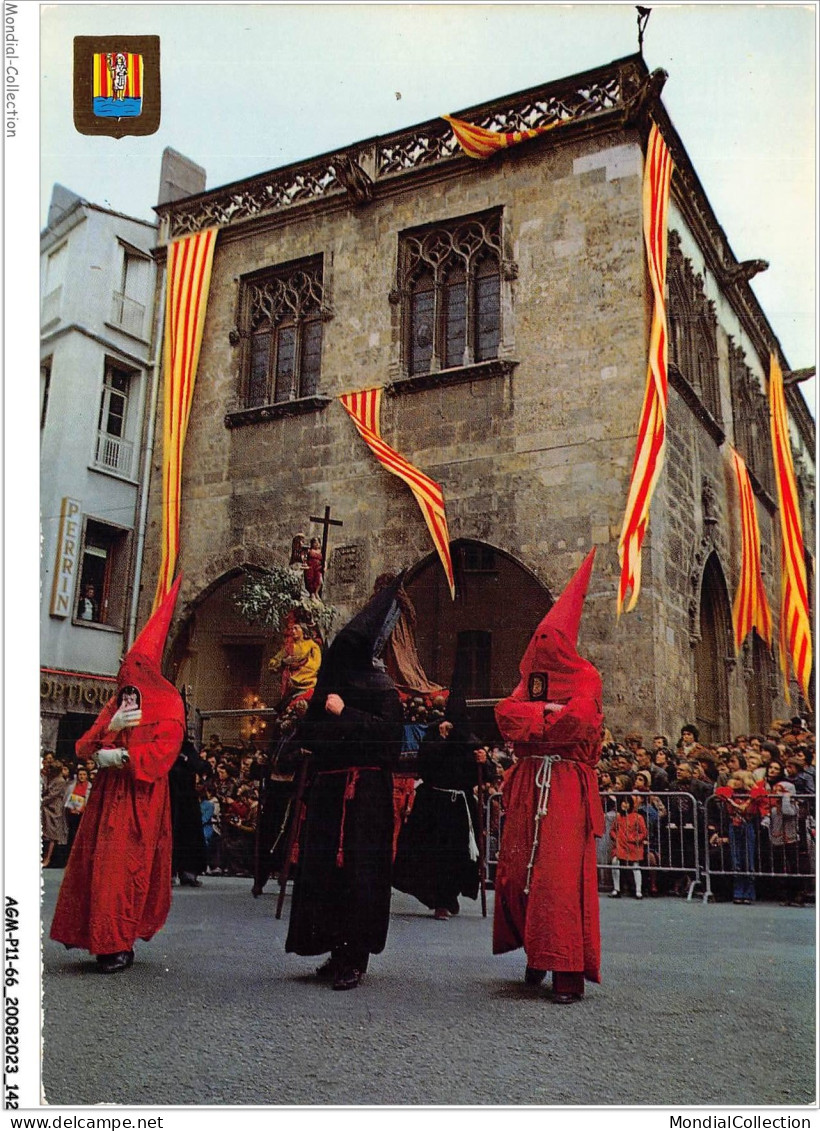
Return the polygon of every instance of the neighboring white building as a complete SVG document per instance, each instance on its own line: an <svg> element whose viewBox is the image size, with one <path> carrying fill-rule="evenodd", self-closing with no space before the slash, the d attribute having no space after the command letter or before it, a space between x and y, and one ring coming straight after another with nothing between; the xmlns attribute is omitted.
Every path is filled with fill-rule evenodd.
<svg viewBox="0 0 820 1131"><path fill-rule="evenodd" d="M151 254L156 242L156 225L97 206L55 184L46 228L41 235L41 340L40 399L41 474L41 711L43 748L71 754L75 739L86 729L108 697L131 631L132 586L137 548L139 491L144 426L152 388L156 268Z"/></svg>

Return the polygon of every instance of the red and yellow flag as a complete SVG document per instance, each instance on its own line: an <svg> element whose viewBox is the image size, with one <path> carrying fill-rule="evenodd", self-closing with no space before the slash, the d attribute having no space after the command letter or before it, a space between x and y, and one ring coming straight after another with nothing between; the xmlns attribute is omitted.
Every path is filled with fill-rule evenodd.
<svg viewBox="0 0 820 1131"><path fill-rule="evenodd" d="M447 115L441 117L450 124L455 137L464 153L468 156L477 159L484 159L491 156L500 150L505 149L549 131L561 124L560 119L543 126L518 131L504 132L489 130Z"/></svg>
<svg viewBox="0 0 820 1131"><path fill-rule="evenodd" d="M754 495L746 465L739 453L730 447L731 460L737 484L740 507L741 551L741 574L732 609L733 619L735 652L739 653L742 643L753 627L767 644L771 645L772 622L771 613L762 578L761 564L760 536Z"/></svg>
<svg viewBox="0 0 820 1131"><path fill-rule="evenodd" d="M441 486L411 464L382 440L380 433L380 408L382 388L376 387L359 392L346 394L339 398L343 406L353 420L360 434L375 456L387 470L401 478L411 489L420 507L445 571L452 598L455 599L455 586L443 492Z"/></svg>
<svg viewBox="0 0 820 1131"><path fill-rule="evenodd" d="M650 502L663 465L668 397L668 336L664 293L667 256L667 215L672 163L668 149L657 126L653 123L649 137L643 179L643 225L648 267L653 293L653 304L647 380L626 508L618 548L621 573L617 597L617 612L620 617L627 595L632 591L625 611L634 609L640 591L641 569L641 550L648 524Z"/></svg>
<svg viewBox="0 0 820 1131"><path fill-rule="evenodd" d="M812 665L812 645L805 556L798 496L789 436L788 419L782 373L776 358L771 354L769 388L771 432L781 528L781 597L779 646L781 667L784 676L786 701L790 701L788 688L790 665L805 697L809 699L809 682Z"/></svg>
<svg viewBox="0 0 820 1131"><path fill-rule="evenodd" d="M117 65L117 56L121 54L124 59L127 77L123 95L128 98L142 98L144 62L142 54L111 52L109 53L94 53L93 58L93 97L111 97L115 94L114 75Z"/></svg>
<svg viewBox="0 0 820 1131"><path fill-rule="evenodd" d="M202 339L217 229L210 229L183 238L169 245L168 252L164 350L163 498L162 511L162 557L154 604L155 610L171 587L179 550L180 494L183 452Z"/></svg>

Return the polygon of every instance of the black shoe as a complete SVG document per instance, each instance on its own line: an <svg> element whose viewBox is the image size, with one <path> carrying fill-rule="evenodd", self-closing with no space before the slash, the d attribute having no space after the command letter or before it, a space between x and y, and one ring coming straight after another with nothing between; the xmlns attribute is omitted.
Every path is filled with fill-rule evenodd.
<svg viewBox="0 0 820 1131"><path fill-rule="evenodd" d="M134 963L134 950L116 952L115 954L97 955L97 961L100 967L101 972L106 974L113 973L129 968Z"/></svg>
<svg viewBox="0 0 820 1131"><path fill-rule="evenodd" d="M547 971L527 966L525 972L525 983L528 985L537 986L542 983L546 975Z"/></svg>
<svg viewBox="0 0 820 1131"><path fill-rule="evenodd" d="M315 969L315 976L321 980L330 980L334 979L339 971L341 963L338 956L331 955L327 960Z"/></svg>
<svg viewBox="0 0 820 1131"><path fill-rule="evenodd" d="M457 897L453 899L452 903L446 905L446 909L450 912L451 916L457 916L460 912L460 907L459 902Z"/></svg>
<svg viewBox="0 0 820 1131"><path fill-rule="evenodd" d="M552 997L553 1004L569 1004L583 1000L583 995L575 993L557 993L553 992Z"/></svg>
<svg viewBox="0 0 820 1131"><path fill-rule="evenodd" d="M357 987L361 979L363 972L353 966L343 965L338 968L333 981L333 989L339 991L352 989Z"/></svg>
<svg viewBox="0 0 820 1131"><path fill-rule="evenodd" d="M181 872L179 875L179 882L181 886L201 887L202 883L196 876L195 874L187 872Z"/></svg>

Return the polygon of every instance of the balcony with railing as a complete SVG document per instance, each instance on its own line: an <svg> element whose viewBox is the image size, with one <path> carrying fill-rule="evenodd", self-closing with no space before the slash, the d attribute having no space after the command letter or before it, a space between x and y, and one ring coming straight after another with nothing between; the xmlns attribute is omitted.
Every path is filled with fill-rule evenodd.
<svg viewBox="0 0 820 1131"><path fill-rule="evenodd" d="M146 307L123 293L115 292L113 296L111 316L112 324L119 327L126 332L134 336L144 338Z"/></svg>
<svg viewBox="0 0 820 1131"><path fill-rule="evenodd" d="M112 471L124 476L130 476L133 459L134 444L104 432L99 432L98 435L95 456L95 466L101 469Z"/></svg>

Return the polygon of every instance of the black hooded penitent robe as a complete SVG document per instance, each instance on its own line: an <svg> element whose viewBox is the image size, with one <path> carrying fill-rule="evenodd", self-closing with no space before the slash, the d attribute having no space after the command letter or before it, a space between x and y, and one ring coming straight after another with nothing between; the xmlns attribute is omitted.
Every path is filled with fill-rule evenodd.
<svg viewBox="0 0 820 1131"><path fill-rule="evenodd" d="M478 811L473 791L478 779L475 749L480 743L464 729L456 727L446 739L441 739L437 725L429 728L419 750L418 769L422 782L417 788L413 808L400 834L394 867L393 886L414 896L431 909L452 907L460 894L474 900L477 896L479 884L478 837Z"/></svg>
<svg viewBox="0 0 820 1131"><path fill-rule="evenodd" d="M400 753L403 719L400 699L389 676L373 666L374 648L395 599L391 592L379 593L337 637L326 653L310 707L297 733L300 746L311 751L310 778L305 817L300 836L286 951L305 956L343 950L362 957L383 951L388 931L391 887L393 816L391 766ZM328 694L339 694L346 706L338 717L324 710Z"/></svg>
<svg viewBox="0 0 820 1131"><path fill-rule="evenodd" d="M182 749L168 776L172 827L172 870L175 875L186 874L196 876L206 871L206 852L200 805L196 790L197 772L209 767L199 756L193 743L187 737L183 742Z"/></svg>

